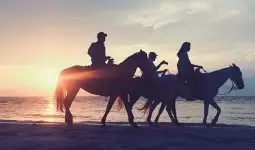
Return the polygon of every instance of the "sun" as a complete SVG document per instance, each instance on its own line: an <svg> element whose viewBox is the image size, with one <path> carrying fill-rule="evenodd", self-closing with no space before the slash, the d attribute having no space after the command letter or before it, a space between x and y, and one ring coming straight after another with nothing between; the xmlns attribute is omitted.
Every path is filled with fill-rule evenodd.
<svg viewBox="0 0 255 150"><path fill-rule="evenodd" d="M40 84L41 88L42 88L48 91L49 90L53 90L56 86L58 78L58 76L59 72L55 69L51 68L44 68L46 69L42 69L40 72Z"/></svg>

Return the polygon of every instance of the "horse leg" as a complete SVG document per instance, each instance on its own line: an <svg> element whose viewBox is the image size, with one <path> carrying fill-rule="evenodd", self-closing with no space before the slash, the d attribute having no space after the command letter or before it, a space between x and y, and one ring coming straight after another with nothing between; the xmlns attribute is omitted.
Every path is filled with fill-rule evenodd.
<svg viewBox="0 0 255 150"><path fill-rule="evenodd" d="M131 93L129 96L129 100L131 101L129 101L131 109L130 107L131 111L134 105L140 97L139 95L133 94Z"/></svg>
<svg viewBox="0 0 255 150"><path fill-rule="evenodd" d="M110 96L107 106L105 113L101 120L102 126L103 127L105 127L105 123L107 116L111 109L114 103L117 98L117 96Z"/></svg>
<svg viewBox="0 0 255 150"><path fill-rule="evenodd" d="M204 100L204 113L203 124L206 125L207 125L207 118L208 114L209 104L207 100Z"/></svg>
<svg viewBox="0 0 255 150"><path fill-rule="evenodd" d="M221 112L221 109L215 101L214 100L209 103L217 110L217 114L216 115L212 121L211 124L214 125L215 125L218 120L219 116Z"/></svg>
<svg viewBox="0 0 255 150"><path fill-rule="evenodd" d="M174 120L174 118L171 111L172 105L171 103L168 103L166 109L170 118L171 119L173 123L176 123L172 120Z"/></svg>
<svg viewBox="0 0 255 150"><path fill-rule="evenodd" d="M68 88L67 91L67 95L63 101L63 105L65 106L65 123L69 124L67 125L72 125L73 123L73 117L70 110L71 105L79 90L79 88L74 87L72 88Z"/></svg>
<svg viewBox="0 0 255 150"><path fill-rule="evenodd" d="M134 122L134 118L130 105L128 101L128 96L126 93L125 95L121 95L120 97L122 100L125 106L126 111L127 111L128 116L129 124L134 127L138 127L136 123Z"/></svg>
<svg viewBox="0 0 255 150"><path fill-rule="evenodd" d="M158 114L155 119L155 124L158 128L159 127L158 122L159 118L163 111L166 106L166 104L162 102L161 106L159 110Z"/></svg>
<svg viewBox="0 0 255 150"><path fill-rule="evenodd" d="M180 125L180 124L177 117L176 108L176 98L178 97L176 97L173 99L172 112L174 116L174 120L171 121L178 125Z"/></svg>
<svg viewBox="0 0 255 150"><path fill-rule="evenodd" d="M153 102L150 108L149 113L147 117L147 122L151 127L152 125L151 119L152 115L152 114L156 107L160 102L161 101L153 101Z"/></svg>

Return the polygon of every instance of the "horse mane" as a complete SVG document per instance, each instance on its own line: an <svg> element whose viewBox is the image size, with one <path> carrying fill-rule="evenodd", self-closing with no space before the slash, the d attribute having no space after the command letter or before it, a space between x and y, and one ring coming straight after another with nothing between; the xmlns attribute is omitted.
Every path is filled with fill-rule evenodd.
<svg viewBox="0 0 255 150"><path fill-rule="evenodd" d="M123 62L119 63L119 65L125 64L139 54L139 52L137 52L127 57Z"/></svg>
<svg viewBox="0 0 255 150"><path fill-rule="evenodd" d="M64 69L64 70L61 71L63 75L64 74L70 72L74 71L72 70L87 71L92 70L96 68L90 66L90 65L83 66L79 65L75 65L70 67ZM145 54L147 56L146 52L142 51L138 52L137 52L129 56L122 62L118 64L108 65L107 64L103 67L114 67L120 65L125 64L131 60L136 56L142 53L143 54Z"/></svg>
<svg viewBox="0 0 255 150"><path fill-rule="evenodd" d="M220 68L222 69L215 70L211 72L205 73L208 74L212 75L219 74L217 73L224 71L222 70L226 71L230 71L228 70L232 68L230 67L226 67L224 68Z"/></svg>

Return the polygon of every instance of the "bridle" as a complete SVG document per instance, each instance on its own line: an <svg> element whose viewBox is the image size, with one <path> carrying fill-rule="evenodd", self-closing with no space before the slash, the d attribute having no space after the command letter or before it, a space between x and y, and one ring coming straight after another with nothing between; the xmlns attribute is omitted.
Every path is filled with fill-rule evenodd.
<svg viewBox="0 0 255 150"><path fill-rule="evenodd" d="M234 90L237 90L238 89L236 83L231 79L232 86L231 84L231 86L227 92L223 94L219 94L217 95L222 96L220 100L219 101L221 100L231 92ZM206 73L208 72L203 68L199 68L201 69Z"/></svg>
<svg viewBox="0 0 255 150"><path fill-rule="evenodd" d="M218 101L222 100L226 95L227 97L227 93L228 94L234 90L237 90L238 88L237 84L233 81L234 80L230 78L232 84L230 89L228 90L229 91L224 94L217 94L223 97Z"/></svg>

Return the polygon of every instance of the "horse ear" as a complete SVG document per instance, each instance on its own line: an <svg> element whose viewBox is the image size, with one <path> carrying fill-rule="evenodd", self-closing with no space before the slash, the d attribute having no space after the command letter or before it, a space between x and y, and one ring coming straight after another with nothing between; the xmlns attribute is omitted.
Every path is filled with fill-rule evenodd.
<svg viewBox="0 0 255 150"><path fill-rule="evenodd" d="M233 63L232 63L233 67L238 67Z"/></svg>

